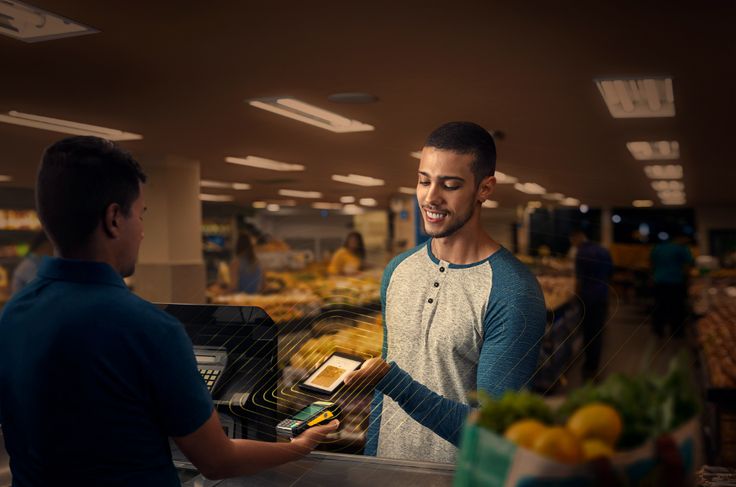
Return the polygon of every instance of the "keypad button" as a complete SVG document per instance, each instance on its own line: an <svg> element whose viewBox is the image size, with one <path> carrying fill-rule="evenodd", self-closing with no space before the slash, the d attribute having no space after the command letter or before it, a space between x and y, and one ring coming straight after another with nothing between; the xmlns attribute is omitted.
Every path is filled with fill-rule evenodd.
<svg viewBox="0 0 736 487"><path fill-rule="evenodd" d="M428 303L432 304L434 301L432 298L429 298L428 301Z"/></svg>
<svg viewBox="0 0 736 487"><path fill-rule="evenodd" d="M445 272L445 267L440 267L439 270L441 272Z"/></svg>
<svg viewBox="0 0 736 487"><path fill-rule="evenodd" d="M434 287L436 287L434 288L439 287L439 282L434 282Z"/></svg>

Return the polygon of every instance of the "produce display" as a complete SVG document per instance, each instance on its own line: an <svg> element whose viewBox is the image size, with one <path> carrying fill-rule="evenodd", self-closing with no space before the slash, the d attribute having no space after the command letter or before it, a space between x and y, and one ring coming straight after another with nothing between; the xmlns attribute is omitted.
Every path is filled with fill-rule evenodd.
<svg viewBox="0 0 736 487"><path fill-rule="evenodd" d="M548 310L555 310L573 298L575 290L575 281L573 277L567 276L559 276L537 275L537 279L541 285L544 296L546 306Z"/></svg>
<svg viewBox="0 0 736 487"><path fill-rule="evenodd" d="M571 393L560 407L552 409L542 397L528 392L508 392L497 401L484 394L479 394L480 408L477 424L502 436L511 442L561 463L575 465L601 457L611 457L620 451L635 449L649 440L674 430L693 418L699 410L697 395L690 382L688 356L684 353L672 361L668 375L662 377L613 375L600 385L589 385Z"/></svg>
<svg viewBox="0 0 736 487"><path fill-rule="evenodd" d="M736 388L736 360L733 353L736 347L736 280L730 279L724 279L711 282L709 286L694 286L694 290L701 301L700 305L706 314L697 322L696 329L698 342L702 350L707 367L711 387L720 388Z"/></svg>
<svg viewBox="0 0 736 487"><path fill-rule="evenodd" d="M295 292L291 293L274 295L258 295L241 293L235 294L216 296L212 298L212 302L216 304L222 304L246 306L255 306L264 309L275 322L280 323L303 319L307 317L315 315L318 311L322 302L318 296L308 292Z"/></svg>

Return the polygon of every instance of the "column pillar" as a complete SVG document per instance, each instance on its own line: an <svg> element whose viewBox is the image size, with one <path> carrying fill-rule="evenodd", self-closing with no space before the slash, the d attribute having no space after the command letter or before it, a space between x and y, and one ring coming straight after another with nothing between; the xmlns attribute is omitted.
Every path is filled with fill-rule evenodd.
<svg viewBox="0 0 736 487"><path fill-rule="evenodd" d="M200 168L198 161L168 155L159 163L145 165L144 169L148 177L145 192L147 210L144 220L145 237L140 250L139 259L134 278L134 291L142 297L153 302L174 303L205 303L206 276L202 253L202 227L201 204L199 200Z"/></svg>

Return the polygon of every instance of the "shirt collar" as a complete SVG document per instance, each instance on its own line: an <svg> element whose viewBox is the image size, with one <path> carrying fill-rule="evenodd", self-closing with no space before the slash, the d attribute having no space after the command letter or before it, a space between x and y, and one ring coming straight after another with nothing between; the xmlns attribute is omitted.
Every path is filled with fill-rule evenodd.
<svg viewBox="0 0 736 487"><path fill-rule="evenodd" d="M101 284L127 288L122 278L109 264L102 262L46 257L44 257L40 265L38 273L39 277L49 279L85 283Z"/></svg>

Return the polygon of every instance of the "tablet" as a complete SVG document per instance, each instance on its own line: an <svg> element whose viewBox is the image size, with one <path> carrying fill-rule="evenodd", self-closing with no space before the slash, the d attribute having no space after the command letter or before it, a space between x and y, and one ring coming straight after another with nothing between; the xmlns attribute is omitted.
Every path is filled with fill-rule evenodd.
<svg viewBox="0 0 736 487"><path fill-rule="evenodd" d="M335 352L313 372L304 381L300 383L300 387L309 390L325 394L333 394L343 382L349 373L359 368L364 361L363 358Z"/></svg>

